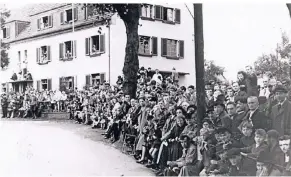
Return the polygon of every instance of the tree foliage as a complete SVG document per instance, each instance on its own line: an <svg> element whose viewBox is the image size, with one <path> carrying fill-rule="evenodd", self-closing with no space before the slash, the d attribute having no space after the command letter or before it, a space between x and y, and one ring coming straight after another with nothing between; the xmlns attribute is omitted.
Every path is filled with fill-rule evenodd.
<svg viewBox="0 0 291 177"><path fill-rule="evenodd" d="M8 66L9 64L9 59L7 51L9 49L9 45L8 43L4 43L1 39L0 41L1 53L1 68L4 68ZM0 15L1 24L5 23L6 19L10 16L10 11L9 11L6 9L0 9L1 17Z"/></svg>
<svg viewBox="0 0 291 177"><path fill-rule="evenodd" d="M208 61L205 60L205 80L207 81L212 80L217 81L217 75L223 75L224 71L225 73L225 68L220 66L217 66L212 60Z"/></svg>
<svg viewBox="0 0 291 177"><path fill-rule="evenodd" d="M141 4L90 4L88 5L84 4L84 6L91 7L95 8L100 16L96 17L110 22L110 18L113 14L117 13L120 18L124 23L126 29L126 33L127 39L125 50L125 56L123 70L124 79L123 86L123 90L126 94L130 94L134 98L136 94L137 84L137 75L139 67L138 53L139 43L138 31L140 14Z"/></svg>
<svg viewBox="0 0 291 177"><path fill-rule="evenodd" d="M268 54L264 54L257 59L254 64L255 66L255 71L261 74L265 74L270 73L278 79L281 80L288 78L289 78L289 66L291 54L291 45L288 36L284 32L282 35L281 42L279 43L275 52Z"/></svg>

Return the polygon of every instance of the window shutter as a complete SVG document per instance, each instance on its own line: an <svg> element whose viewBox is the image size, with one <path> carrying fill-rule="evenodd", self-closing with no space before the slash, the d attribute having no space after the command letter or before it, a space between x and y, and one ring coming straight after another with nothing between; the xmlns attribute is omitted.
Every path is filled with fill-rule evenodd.
<svg viewBox="0 0 291 177"><path fill-rule="evenodd" d="M60 20L61 24L64 24L64 12L61 12L60 15Z"/></svg>
<svg viewBox="0 0 291 177"><path fill-rule="evenodd" d="M104 83L106 78L105 77L105 73L101 73L100 76L100 83Z"/></svg>
<svg viewBox="0 0 291 177"><path fill-rule="evenodd" d="M91 76L90 75L86 75L86 84L87 86L91 85L90 81L91 77L90 79Z"/></svg>
<svg viewBox="0 0 291 177"><path fill-rule="evenodd" d="M163 38L161 40L161 56L167 56L167 39Z"/></svg>
<svg viewBox="0 0 291 177"><path fill-rule="evenodd" d="M10 26L6 27L6 37L7 39L10 38L10 27L8 27Z"/></svg>
<svg viewBox="0 0 291 177"><path fill-rule="evenodd" d="M73 90L76 86L77 88L77 76L74 76L73 81Z"/></svg>
<svg viewBox="0 0 291 177"><path fill-rule="evenodd" d="M40 88L40 82L42 81L38 80L37 83L37 90L40 91L41 91Z"/></svg>
<svg viewBox="0 0 291 177"><path fill-rule="evenodd" d="M53 15L49 15L51 16L48 16L48 23L49 27L53 27Z"/></svg>
<svg viewBox="0 0 291 177"><path fill-rule="evenodd" d="M86 8L84 10L84 17L86 21L88 18L88 8L89 8L86 3Z"/></svg>
<svg viewBox="0 0 291 177"><path fill-rule="evenodd" d="M48 79L48 91L52 90L52 79Z"/></svg>
<svg viewBox="0 0 291 177"><path fill-rule="evenodd" d="M61 43L59 45L59 59L62 60L64 59L64 50L63 49L64 45L65 44Z"/></svg>
<svg viewBox="0 0 291 177"><path fill-rule="evenodd" d="M59 90L62 91L62 77L60 77L59 80Z"/></svg>
<svg viewBox="0 0 291 177"><path fill-rule="evenodd" d="M184 42L185 41L181 40L179 42L179 52L180 56L178 57L183 58L184 58Z"/></svg>
<svg viewBox="0 0 291 177"><path fill-rule="evenodd" d="M40 61L40 48L36 48L36 63L39 63Z"/></svg>
<svg viewBox="0 0 291 177"><path fill-rule="evenodd" d="M50 46L47 46L47 53L48 61L51 61L51 53Z"/></svg>
<svg viewBox="0 0 291 177"><path fill-rule="evenodd" d="M161 10L162 12L162 6L155 6L155 19L162 19L162 15Z"/></svg>
<svg viewBox="0 0 291 177"><path fill-rule="evenodd" d="M100 39L100 51L101 53L105 53L105 34L101 34L103 35L99 35Z"/></svg>
<svg viewBox="0 0 291 177"><path fill-rule="evenodd" d="M145 5L141 5L139 11L139 16L142 17L142 11Z"/></svg>
<svg viewBox="0 0 291 177"><path fill-rule="evenodd" d="M85 41L85 53L87 56L90 55L90 38L86 38Z"/></svg>
<svg viewBox="0 0 291 177"><path fill-rule="evenodd" d="M16 37L19 33L18 23L16 21L15 26L15 31Z"/></svg>
<svg viewBox="0 0 291 177"><path fill-rule="evenodd" d="M158 52L157 46L158 47L157 41L157 37L152 37L152 55L156 55L155 56L159 53Z"/></svg>
<svg viewBox="0 0 291 177"><path fill-rule="evenodd" d="M180 24L181 20L181 13L180 9L175 9L175 23L176 23Z"/></svg>
<svg viewBox="0 0 291 177"><path fill-rule="evenodd" d="M73 57L77 58L77 55L76 50L77 52L76 47L76 40L72 41L72 43L73 47L72 45L73 53Z"/></svg>
<svg viewBox="0 0 291 177"><path fill-rule="evenodd" d="M74 12L74 20L77 21L78 17L78 9L76 8L72 9L74 10L73 14Z"/></svg>

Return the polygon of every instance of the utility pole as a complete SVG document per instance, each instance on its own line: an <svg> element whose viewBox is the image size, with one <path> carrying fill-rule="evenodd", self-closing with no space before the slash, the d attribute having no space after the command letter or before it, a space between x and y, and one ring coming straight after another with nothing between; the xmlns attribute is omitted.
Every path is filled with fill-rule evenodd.
<svg viewBox="0 0 291 177"><path fill-rule="evenodd" d="M205 113L205 104L206 106L205 100L206 96L205 92L204 69L204 47L203 26L203 15L202 4L200 3L195 3L194 5L193 3L194 9L194 31L195 51L195 58L196 78L196 87L197 107L198 127L202 129L202 121L204 117Z"/></svg>

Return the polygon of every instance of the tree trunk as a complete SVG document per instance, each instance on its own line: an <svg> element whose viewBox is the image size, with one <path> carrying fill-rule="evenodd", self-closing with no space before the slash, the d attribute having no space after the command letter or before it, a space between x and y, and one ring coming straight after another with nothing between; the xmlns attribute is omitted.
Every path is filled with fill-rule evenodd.
<svg viewBox="0 0 291 177"><path fill-rule="evenodd" d="M127 94L131 95L132 99L136 97L137 83L137 75L139 68L138 52L139 44L138 28L139 24L139 6L137 5L129 9L130 13L121 19L125 22L124 23L126 28L127 41L125 51L125 57L123 71L124 76L123 89L124 93Z"/></svg>
<svg viewBox="0 0 291 177"><path fill-rule="evenodd" d="M205 92L204 69L204 49L203 28L203 21L202 4L194 4L194 25L195 45L195 57L196 77L196 85L197 105L198 127L201 128L202 126L202 121L204 117L205 113L205 100L206 96Z"/></svg>

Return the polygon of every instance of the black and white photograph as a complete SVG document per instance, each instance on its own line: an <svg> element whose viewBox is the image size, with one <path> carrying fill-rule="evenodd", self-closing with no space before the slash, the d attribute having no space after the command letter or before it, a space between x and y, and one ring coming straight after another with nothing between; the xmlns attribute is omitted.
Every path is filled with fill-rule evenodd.
<svg viewBox="0 0 291 177"><path fill-rule="evenodd" d="M283 1L216 1L212 0L198 1L124 1L58 2L25 1L21 2L4 0L0 5L0 170L0 176L27 176L31 177L52 176L84 177L89 176L244 176L291 176L290 146L291 142L291 2Z"/></svg>

